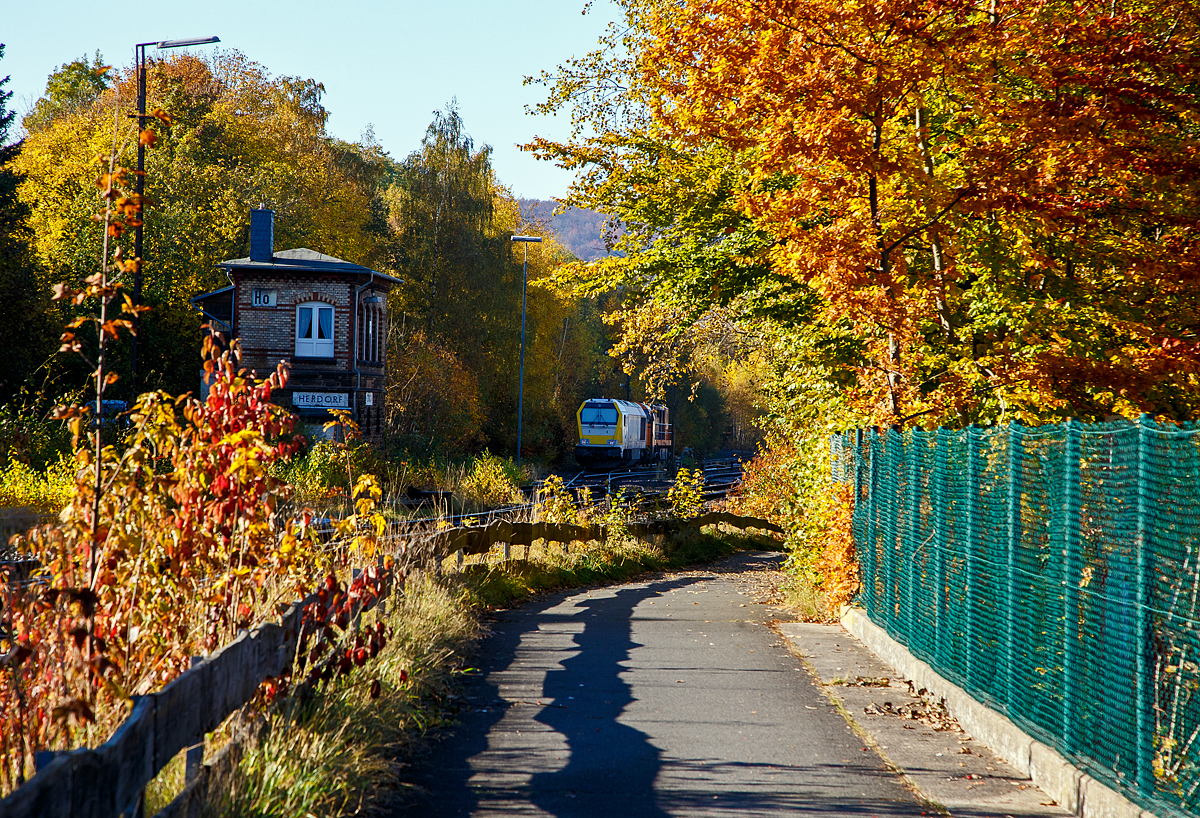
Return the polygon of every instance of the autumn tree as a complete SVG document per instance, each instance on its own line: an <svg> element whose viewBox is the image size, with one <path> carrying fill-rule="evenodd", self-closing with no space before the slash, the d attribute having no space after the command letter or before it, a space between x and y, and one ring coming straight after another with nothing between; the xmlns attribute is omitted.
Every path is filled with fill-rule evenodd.
<svg viewBox="0 0 1200 818"><path fill-rule="evenodd" d="M1098 3L996 3L987 9L954 2L877 1L853 6L781 1L750 6L717 0L655 10L642 66L660 91L655 113L691 139L716 139L751 157L751 190L741 199L744 212L779 240L769 256L774 266L821 292L833 316L849 320L870 351L871 366L860 371L865 409L881 420L898 422L924 414L960 421L1011 413L1028 418L1149 411L1186 419L1197 413L1194 126L1196 106L1195 14L1161 2L1122 7Z"/></svg>
<svg viewBox="0 0 1200 818"><path fill-rule="evenodd" d="M602 211L609 217L611 254L592 263L564 266L553 276L553 285L578 296L607 299L613 353L630 376L637 375L649 399L669 401L677 410L682 438L702 448L718 448L729 418L735 444L751 447L759 434L757 420L769 406L756 387L793 377L791 391L780 397L788 404L811 402L813 389L829 391L846 383L845 366L860 359L859 344L840 328L819 323L821 300L815 290L772 267L768 255L777 240L742 211L740 203L752 180L746 156L715 140L684 139L652 116L653 89L636 67L647 46L649 3L628 3L626 20L610 29L597 50L538 78L550 91L542 113L571 109L577 127L571 139L559 142L537 138L525 148L579 172L565 203ZM719 424L714 437L704 424ZM793 378L802 371L803 390ZM711 402L718 391L724 406Z"/></svg>
<svg viewBox="0 0 1200 818"><path fill-rule="evenodd" d="M312 79L275 76L237 52L219 51L205 57L186 55L150 62L148 108L162 113L146 175L144 301L152 308L140 325L144 385L179 393L195 387L200 318L188 299L225 283L216 263L247 254L248 211L264 203L276 210L276 246L305 246L391 273L403 281L392 292L389 356L393 443L404 448L486 447L509 453L515 442L521 283L509 237L515 232L541 231L548 241L530 256L525 436L536 452L553 455L573 436L573 410L608 370L603 354L607 333L594 306L535 285L568 258L544 227L523 220L517 202L493 175L488 146L476 147L453 104L437 114L419 149L398 162L368 133L352 144L328 135L323 85ZM54 284L79 282L88 274L101 249L92 222L96 157L110 150L113 116L123 124L136 79L132 69L89 78L92 65L81 59L55 72L14 168L21 176L18 201L26 210L33 259L31 292L47 293ZM57 361L52 364L60 392L83 383L85 374ZM128 361L123 338L112 350L114 361ZM129 397L126 378L115 385L111 397ZM113 238L128 256L131 236Z"/></svg>
<svg viewBox="0 0 1200 818"><path fill-rule="evenodd" d="M514 452L516 432L518 364L521 312L521 266L509 238L522 231L542 235L545 241L530 252L525 385L525 439L532 452L549 454L561 449L565 439L574 439L573 415L595 373L602 369L603 328L598 314L576 299L536 286L568 257L552 238L547 225L524 219L517 201L494 177L489 146L475 147L453 102L436 114L421 145L392 171L384 194L392 236L393 266L404 283L393 290L392 316L401 316L389 352L393 428L403 446L436 447L441 441L486 445L496 452Z"/></svg>
<svg viewBox="0 0 1200 818"><path fill-rule="evenodd" d="M569 65L552 80L551 106L573 104L598 135L561 144L534 142L542 154L588 168L572 200L654 224L641 213L666 218L706 249L721 247L722 239L684 225L693 213L680 198L714 186L638 187L631 173L641 144L646 169L717 154L740 175L726 200L730 216L745 221L726 234L755 236L756 249L735 254L753 285L792 282L787 302L808 308L791 343L770 342L779 350L812 348L783 367L792 386L854 379L842 393L856 417L893 424L921 419L957 423L1009 416L1030 419L1150 411L1182 420L1197 414L1195 128L1197 19L1190 5L1039 2L978 7L949 0L884 0L848 5L786 0L752 4L713 0L668 4L630 0L625 24L596 55ZM664 294L636 302L642 310L688 292L688 282L669 276ZM648 232L656 249L684 248L688 242L656 228ZM679 327L699 326L701 312L663 318ZM626 268L649 259L639 248Z"/></svg>
<svg viewBox="0 0 1200 818"><path fill-rule="evenodd" d="M156 149L148 156L146 191L151 203L146 212L144 301L154 309L143 318L141 346L146 385L181 392L195 387L200 317L189 305L190 297L225 283L216 263L246 254L249 210L266 203L277 211L276 243L284 247L306 246L371 266L382 260L386 227L376 192L384 165L378 145L343 143L325 132L328 113L321 103L324 87L312 80L271 76L263 67L236 52L222 51L204 58L186 54L150 63L148 108L162 110L172 126L159 128ZM61 281L75 282L87 274L99 251L89 212L96 170L92 162L109 148L114 101L134 99L134 71L124 71L88 105L58 111L46 127L30 133L14 166L25 176L18 193L27 207L42 291Z"/></svg>

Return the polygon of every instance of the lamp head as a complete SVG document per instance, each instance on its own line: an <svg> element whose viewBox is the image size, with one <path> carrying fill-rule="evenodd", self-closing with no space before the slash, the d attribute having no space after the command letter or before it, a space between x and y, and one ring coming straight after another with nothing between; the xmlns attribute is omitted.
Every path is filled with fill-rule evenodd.
<svg viewBox="0 0 1200 818"><path fill-rule="evenodd" d="M221 42L218 36L210 36L212 37L192 38L187 38L159 41L155 44L158 49L165 49L217 43Z"/></svg>

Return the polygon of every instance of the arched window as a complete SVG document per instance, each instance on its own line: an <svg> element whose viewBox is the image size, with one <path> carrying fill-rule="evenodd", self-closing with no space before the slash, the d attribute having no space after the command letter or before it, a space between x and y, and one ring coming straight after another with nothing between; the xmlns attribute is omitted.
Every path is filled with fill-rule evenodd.
<svg viewBox="0 0 1200 818"><path fill-rule="evenodd" d="M307 302L297 306L296 317L296 336L295 353L297 357L309 357L330 358L334 357L334 342L333 337L334 311L332 306L321 302Z"/></svg>

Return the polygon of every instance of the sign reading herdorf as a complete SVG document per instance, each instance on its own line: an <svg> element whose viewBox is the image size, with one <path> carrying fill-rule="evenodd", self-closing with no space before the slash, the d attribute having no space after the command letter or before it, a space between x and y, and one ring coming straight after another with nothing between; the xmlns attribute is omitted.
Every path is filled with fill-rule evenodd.
<svg viewBox="0 0 1200 818"><path fill-rule="evenodd" d="M336 408L345 409L349 408L349 398L348 393L336 392L298 392L293 392L292 398L293 406L300 408Z"/></svg>

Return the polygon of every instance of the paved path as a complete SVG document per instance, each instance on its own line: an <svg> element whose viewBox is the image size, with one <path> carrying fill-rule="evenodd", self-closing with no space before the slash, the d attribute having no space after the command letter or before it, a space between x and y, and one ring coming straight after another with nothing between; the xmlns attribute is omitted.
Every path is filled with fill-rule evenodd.
<svg viewBox="0 0 1200 818"><path fill-rule="evenodd" d="M551 596L499 614L479 652L480 673L467 684L459 726L436 741L405 778L417 787L410 804L396 814L439 816L612 816L618 818L681 816L770 816L802 812L814 815L920 816L923 807L863 744L767 624L777 613L754 599L753 572L777 568L780 554L741 554L712 570L669 575L638 583Z"/></svg>

